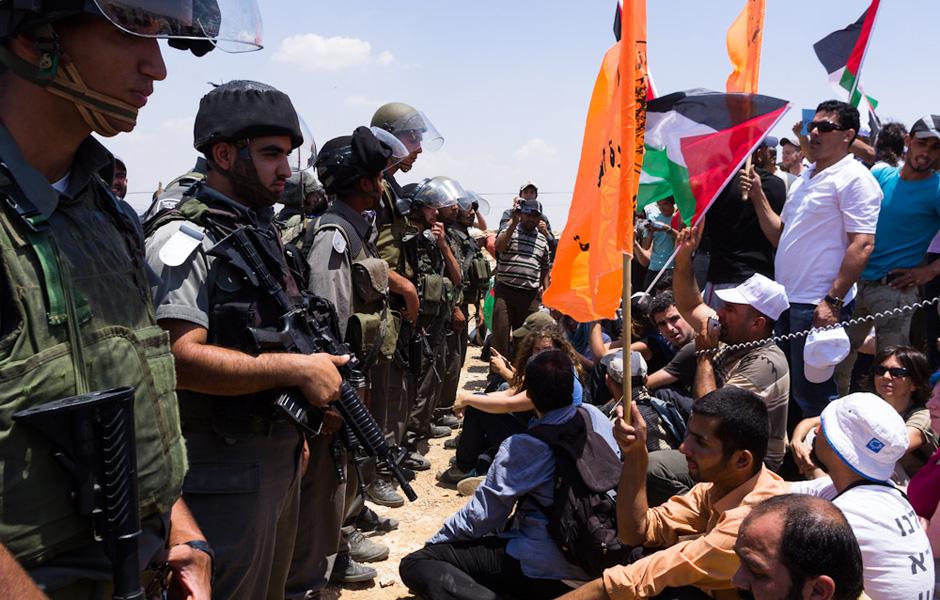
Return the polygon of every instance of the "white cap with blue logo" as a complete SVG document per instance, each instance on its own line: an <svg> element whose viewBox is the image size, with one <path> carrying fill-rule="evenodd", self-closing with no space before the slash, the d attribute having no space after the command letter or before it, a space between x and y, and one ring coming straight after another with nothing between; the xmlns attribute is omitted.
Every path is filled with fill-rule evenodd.
<svg viewBox="0 0 940 600"><path fill-rule="evenodd" d="M832 450L855 472L868 479L876 481L886 481L891 478L898 460L907 452L908 436L905 422L895 409L884 400L872 393L863 392L851 394L833 401L821 413L821 429Z"/></svg>

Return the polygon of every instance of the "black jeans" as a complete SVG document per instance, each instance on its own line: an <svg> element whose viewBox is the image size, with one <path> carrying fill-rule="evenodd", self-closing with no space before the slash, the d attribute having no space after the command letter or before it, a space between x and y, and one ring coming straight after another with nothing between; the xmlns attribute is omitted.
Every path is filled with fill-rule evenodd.
<svg viewBox="0 0 940 600"><path fill-rule="evenodd" d="M530 578L523 574L519 561L506 553L507 540L491 536L471 541L428 545L406 556L400 563L399 571L402 580L414 594L427 600L448 599L475 600L505 598L545 599L559 597L572 589L558 580Z"/></svg>
<svg viewBox="0 0 940 600"><path fill-rule="evenodd" d="M480 465L481 475L486 471L485 466L492 462L492 458L499 446L505 439L514 434L526 431L527 421L529 417L529 413L511 414L493 414L478 410L469 406L464 412L464 421L456 451L456 464L463 470L467 471ZM481 465L480 455L485 455Z"/></svg>

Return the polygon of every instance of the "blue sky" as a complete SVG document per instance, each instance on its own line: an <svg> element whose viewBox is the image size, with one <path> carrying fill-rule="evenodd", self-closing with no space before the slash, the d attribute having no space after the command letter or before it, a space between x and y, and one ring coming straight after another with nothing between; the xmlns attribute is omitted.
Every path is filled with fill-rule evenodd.
<svg viewBox="0 0 940 600"><path fill-rule="evenodd" d="M402 182L448 174L487 197L494 206L491 226L525 179L535 179L543 193L540 197L555 229L562 229L578 165L583 127L590 94L604 51L612 44L613 1L484 1L415 0L393 3L362 0L329 3L310 0L261 0L265 49L249 54L227 54L217 51L200 58L163 46L169 73L142 111L136 131L104 141L128 163L130 184L128 200L140 208L160 181L165 183L189 168L196 156L192 146L192 123L200 97L210 89L207 83L244 78L268 82L288 93L320 145L369 121L374 110L385 101L405 101L424 111L447 140L441 150L424 155ZM884 0L862 76L862 87L881 102L879 116L910 124L924 113L940 113L940 75L936 67L940 43L927 24L940 22L940 2ZM800 111L834 95L812 50L813 42L855 20L868 5L868 0L842 0L826 3L797 0L767 0L760 92L792 101L793 109L776 133L784 136ZM649 58L658 93L701 87L722 90L730 68L725 47L725 32L743 5L743 0L649 0L648 17Z"/></svg>

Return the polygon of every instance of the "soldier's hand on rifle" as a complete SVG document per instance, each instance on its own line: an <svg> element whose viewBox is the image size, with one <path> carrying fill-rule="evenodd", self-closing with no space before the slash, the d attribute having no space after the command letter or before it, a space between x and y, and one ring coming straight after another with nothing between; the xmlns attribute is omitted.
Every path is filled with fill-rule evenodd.
<svg viewBox="0 0 940 600"><path fill-rule="evenodd" d="M342 378L336 367L346 364L350 356L337 356L321 353L306 355L295 355L302 359L304 364L298 374L301 380L298 386L310 404L323 408L339 398Z"/></svg>
<svg viewBox="0 0 940 600"><path fill-rule="evenodd" d="M178 544L169 548L167 562L171 570L167 598L177 600L211 600L211 584L212 566L211 559L208 554L184 544Z"/></svg>

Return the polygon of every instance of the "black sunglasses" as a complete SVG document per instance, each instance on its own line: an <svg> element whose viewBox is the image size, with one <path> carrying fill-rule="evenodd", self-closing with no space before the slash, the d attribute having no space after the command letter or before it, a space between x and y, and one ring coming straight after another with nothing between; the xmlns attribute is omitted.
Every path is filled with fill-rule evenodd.
<svg viewBox="0 0 940 600"><path fill-rule="evenodd" d="M807 129L808 132L814 129L818 129L820 133L825 133L837 130L846 130L847 128L828 121L822 120L824 121L813 121L808 124Z"/></svg>
<svg viewBox="0 0 940 600"><path fill-rule="evenodd" d="M887 367L883 365L878 365L873 368L874 375L883 376L887 373L890 373L893 378L909 377L911 372L907 369L902 367Z"/></svg>

